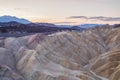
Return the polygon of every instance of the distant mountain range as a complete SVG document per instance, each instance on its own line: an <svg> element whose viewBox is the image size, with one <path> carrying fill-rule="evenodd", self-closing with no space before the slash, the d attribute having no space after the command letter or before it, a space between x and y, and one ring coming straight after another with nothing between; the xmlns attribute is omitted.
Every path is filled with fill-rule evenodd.
<svg viewBox="0 0 120 80"><path fill-rule="evenodd" d="M17 32L22 33L48 33L46 34L50 33L54 33L55 32L68 30L69 31L82 31L88 29L98 27L102 27L106 25L100 24L88 24L74 25L76 26L70 25L57 25L50 23L35 23L31 22L28 20L21 18L14 17L10 16L3 16L1 17L0 18L0 33L17 33L15 32L19 33ZM116 28L118 26L119 28L119 25L115 25Z"/></svg>
<svg viewBox="0 0 120 80"><path fill-rule="evenodd" d="M28 20L23 18L19 18L14 16L0 16L0 22L14 22L12 21L18 22L23 24L27 24L32 23Z"/></svg>
<svg viewBox="0 0 120 80"><path fill-rule="evenodd" d="M86 29L91 28L98 26L102 26L104 24L83 24L74 26L70 25L57 25L50 23L33 23L28 20L23 18L19 18L14 16L0 16L0 23L4 24L2 23L6 24L5 23L13 22L17 22L23 24L29 24L31 27L31 25L34 26L45 26L54 27L67 28L73 28L71 27L80 28L88 28Z"/></svg>
<svg viewBox="0 0 120 80"><path fill-rule="evenodd" d="M78 25L78 27L83 28L88 28L86 29L90 28L99 27L104 25L102 24L80 24L82 25Z"/></svg>
<svg viewBox="0 0 120 80"><path fill-rule="evenodd" d="M46 23L41 23L43 24L39 23L35 23L23 24L13 21L14 22L0 22L0 33L9 33L13 34L20 33L40 33L49 34L62 31L67 31L65 30L70 31L74 31L72 30L77 31L81 31L85 29L79 28L80 29L75 28L71 27L73 28L67 28L63 27L65 28L59 27L55 26L57 25Z"/></svg>
<svg viewBox="0 0 120 80"><path fill-rule="evenodd" d="M58 27L67 28L75 27L76 28L82 28L87 29L96 27L100 27L104 25L105 24L81 24L79 25L73 25L75 26L71 25L57 25Z"/></svg>

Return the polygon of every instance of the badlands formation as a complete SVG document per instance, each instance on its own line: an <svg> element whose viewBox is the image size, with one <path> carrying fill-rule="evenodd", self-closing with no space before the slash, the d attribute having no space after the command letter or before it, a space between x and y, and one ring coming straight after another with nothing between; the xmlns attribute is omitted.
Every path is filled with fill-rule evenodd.
<svg viewBox="0 0 120 80"><path fill-rule="evenodd" d="M0 80L120 80L120 28L94 28L96 29L92 29L81 32L60 32L48 35L38 34L33 35L29 36L20 37L16 38L14 37L0 38Z"/></svg>

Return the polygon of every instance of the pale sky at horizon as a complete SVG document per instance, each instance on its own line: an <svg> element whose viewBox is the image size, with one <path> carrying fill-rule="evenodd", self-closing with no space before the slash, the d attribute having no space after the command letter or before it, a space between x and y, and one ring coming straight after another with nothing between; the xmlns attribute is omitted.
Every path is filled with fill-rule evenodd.
<svg viewBox="0 0 120 80"><path fill-rule="evenodd" d="M0 0L0 16L6 15L10 15L19 17L28 19L35 22L46 22L61 23L59 22L68 23L87 23L111 23L120 23L120 5L120 0ZM69 18L66 18L71 16L78 16L95 17L101 16L108 17L115 18L115 19L109 20L107 22L107 19L103 21L101 20L92 20L88 18L87 19L83 18L73 18L67 19ZM116 19L117 18L117 21Z"/></svg>

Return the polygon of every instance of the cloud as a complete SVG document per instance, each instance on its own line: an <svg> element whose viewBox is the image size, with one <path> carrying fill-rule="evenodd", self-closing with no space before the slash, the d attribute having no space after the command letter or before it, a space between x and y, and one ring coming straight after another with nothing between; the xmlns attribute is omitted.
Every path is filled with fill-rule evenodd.
<svg viewBox="0 0 120 80"><path fill-rule="evenodd" d="M120 17L111 17L99 16L88 17L86 16L69 16L71 17L67 17L67 19L83 19L94 20L107 21L120 21Z"/></svg>
<svg viewBox="0 0 120 80"><path fill-rule="evenodd" d="M66 18L72 19L70 18L82 18L87 19L89 17L83 16L71 16Z"/></svg>
<svg viewBox="0 0 120 80"><path fill-rule="evenodd" d="M20 10L18 11L23 10L21 11L25 10L24 11L29 10L29 8L21 8L17 7L19 8L14 8L14 10Z"/></svg>
<svg viewBox="0 0 120 80"><path fill-rule="evenodd" d="M21 10L23 8L14 8L14 10Z"/></svg>
<svg viewBox="0 0 120 80"><path fill-rule="evenodd" d="M87 19L91 19L104 21L120 21L120 17L106 17L102 16L98 16L96 17L90 17Z"/></svg>

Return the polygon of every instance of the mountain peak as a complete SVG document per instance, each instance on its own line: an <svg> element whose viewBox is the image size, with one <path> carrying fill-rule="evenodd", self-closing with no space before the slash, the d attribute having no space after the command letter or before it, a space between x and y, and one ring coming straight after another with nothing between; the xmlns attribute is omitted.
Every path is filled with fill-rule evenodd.
<svg viewBox="0 0 120 80"><path fill-rule="evenodd" d="M18 22L24 24L32 23L28 20L23 18L19 18L14 16L4 15L5 16L0 16L0 22L14 22L12 21Z"/></svg>

